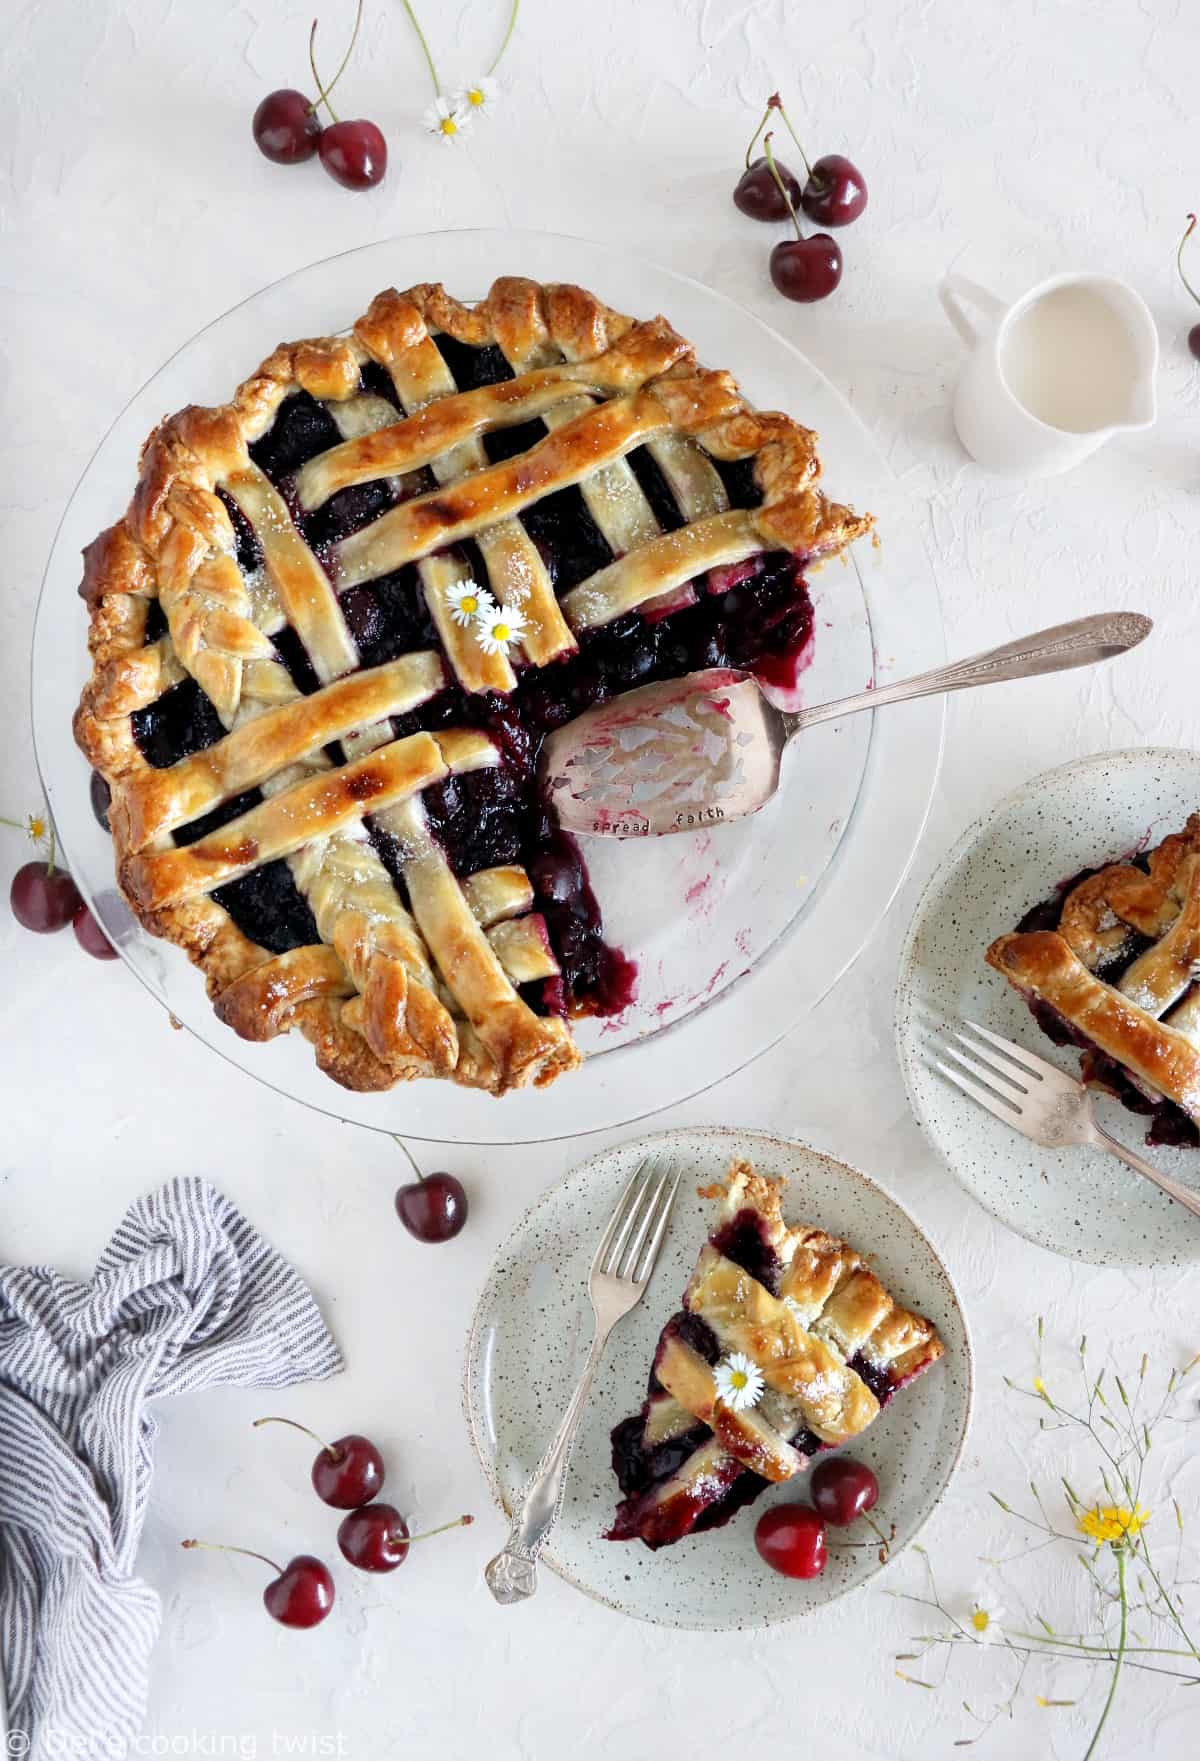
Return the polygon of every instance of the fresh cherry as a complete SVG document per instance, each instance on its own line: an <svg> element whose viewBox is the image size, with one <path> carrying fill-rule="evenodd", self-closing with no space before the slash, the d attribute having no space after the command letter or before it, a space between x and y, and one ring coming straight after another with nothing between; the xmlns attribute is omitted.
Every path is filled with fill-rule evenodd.
<svg viewBox="0 0 1200 1761"><path fill-rule="evenodd" d="M453 1528L470 1524L474 1519L468 1514L419 1536L411 1536L406 1522L394 1506L381 1502L350 1512L338 1527L338 1543L343 1556L353 1565L366 1571L387 1572L395 1569L405 1561L411 1545Z"/></svg>
<svg viewBox="0 0 1200 1761"><path fill-rule="evenodd" d="M77 940L81 948L94 958L101 960L113 960L119 957L117 951L86 904L81 903L72 918L72 925Z"/></svg>
<svg viewBox="0 0 1200 1761"><path fill-rule="evenodd" d="M787 298L796 302L811 303L827 298L840 283L842 271L842 255L837 242L827 234L822 233L779 242L771 251L770 264L771 278L776 289Z"/></svg>
<svg viewBox="0 0 1200 1761"><path fill-rule="evenodd" d="M809 218L824 226L846 226L859 217L867 206L867 188L862 175L850 160L839 154L830 154L817 159L810 168L807 181L799 197L800 205Z"/></svg>
<svg viewBox="0 0 1200 1761"><path fill-rule="evenodd" d="M263 155L274 163L289 165L309 160L317 152L322 130L314 102L298 90L287 88L273 91L261 101L253 115L252 136Z"/></svg>
<svg viewBox="0 0 1200 1761"><path fill-rule="evenodd" d="M364 118L350 121L337 121L323 131L318 148L322 164L329 175L345 187L354 190L363 190L377 185L384 177L387 166L387 147L385 138L376 124Z"/></svg>
<svg viewBox="0 0 1200 1761"><path fill-rule="evenodd" d="M733 201L742 212L757 220L774 222L789 218L789 210L766 158L760 157L748 163L734 190ZM794 206L800 203L802 194L800 182L789 169L776 159L776 166Z"/></svg>
<svg viewBox="0 0 1200 1761"><path fill-rule="evenodd" d="M394 1200L396 1212L407 1230L418 1240L428 1244L439 1244L454 1238L464 1227L468 1214L468 1198L462 1183L452 1174L440 1171L425 1177L401 1137L394 1138L413 1170L416 1179L398 1188Z"/></svg>
<svg viewBox="0 0 1200 1761"><path fill-rule="evenodd" d="M181 1544L185 1549L206 1548L244 1554L265 1563L277 1575L263 1592L263 1602L269 1614L281 1624L295 1628L310 1628L322 1622L331 1611L335 1598L334 1582L328 1569L318 1557L305 1554L296 1556L283 1568L265 1556L251 1550L186 1538Z"/></svg>
<svg viewBox="0 0 1200 1761"><path fill-rule="evenodd" d="M1179 276L1184 286L1193 299L1200 305L1200 295L1192 285L1183 267L1183 256L1184 248L1197 224L1197 216L1190 213L1187 217L1187 224L1177 252L1177 268ZM1188 331L1187 342L1189 350L1195 358L1200 359L1200 322Z"/></svg>
<svg viewBox="0 0 1200 1761"><path fill-rule="evenodd" d="M801 1503L785 1503L769 1509L758 1520L755 1530L755 1545L761 1557L773 1569L783 1575L799 1579L811 1579L821 1575L826 1559L825 1529L821 1516L811 1506Z"/></svg>
<svg viewBox="0 0 1200 1761"><path fill-rule="evenodd" d="M811 1474L809 1492L816 1510L826 1522L841 1526L849 1525L876 1505L879 1493L878 1481L870 1468L848 1457L830 1456L818 1463Z"/></svg>
<svg viewBox="0 0 1200 1761"><path fill-rule="evenodd" d="M252 1421L256 1428L267 1423L280 1423L295 1427L321 1446L310 1471L312 1484L319 1497L330 1506L345 1510L354 1510L375 1498L382 1488L385 1476L384 1462L379 1450L369 1439L360 1434L348 1434L328 1444L307 1427L291 1419L269 1416Z"/></svg>
<svg viewBox="0 0 1200 1761"><path fill-rule="evenodd" d="M13 914L23 927L36 933L51 933L63 929L73 918L82 905L81 895L69 874L59 867L52 868L46 861L36 860L24 865L15 872L10 889L10 903Z"/></svg>

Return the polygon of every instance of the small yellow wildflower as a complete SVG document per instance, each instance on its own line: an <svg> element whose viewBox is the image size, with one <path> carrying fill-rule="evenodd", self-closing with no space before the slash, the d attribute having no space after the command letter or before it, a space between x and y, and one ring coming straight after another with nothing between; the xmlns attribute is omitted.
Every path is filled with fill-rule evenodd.
<svg viewBox="0 0 1200 1761"><path fill-rule="evenodd" d="M1135 1537L1149 1519L1150 1513L1140 1505L1134 1508L1097 1505L1080 1513L1076 1519L1080 1532L1100 1545L1105 1543L1118 1546Z"/></svg>
<svg viewBox="0 0 1200 1761"><path fill-rule="evenodd" d="M1033 1387L1035 1392L1042 1395L1047 1394L1046 1386L1041 1376L1036 1376L1033 1381Z"/></svg>
<svg viewBox="0 0 1200 1761"><path fill-rule="evenodd" d="M41 843L47 836L48 828L46 820L39 815L31 814L27 818L27 829L30 839L36 843Z"/></svg>

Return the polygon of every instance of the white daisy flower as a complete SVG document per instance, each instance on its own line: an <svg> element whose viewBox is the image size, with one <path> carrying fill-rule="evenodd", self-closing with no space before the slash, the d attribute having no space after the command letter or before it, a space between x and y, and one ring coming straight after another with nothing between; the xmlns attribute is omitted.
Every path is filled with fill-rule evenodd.
<svg viewBox="0 0 1200 1761"><path fill-rule="evenodd" d="M494 599L487 589L478 585L470 576L446 587L445 594L453 621L461 627L468 627L487 611L496 609Z"/></svg>
<svg viewBox="0 0 1200 1761"><path fill-rule="evenodd" d="M500 93L499 83L491 76L484 76L466 86L455 93L452 100L455 106L466 111L468 115L489 114L495 109Z"/></svg>
<svg viewBox="0 0 1200 1761"><path fill-rule="evenodd" d="M733 1411L741 1411L753 1408L761 1397L764 1385L762 1373L752 1359L742 1353L733 1353L715 1365L714 1376L719 1396L723 1403Z"/></svg>
<svg viewBox="0 0 1200 1761"><path fill-rule="evenodd" d="M476 625L476 638L484 652L492 655L505 653L510 645L520 640L525 630L525 620L518 611L493 604L480 612Z"/></svg>
<svg viewBox="0 0 1200 1761"><path fill-rule="evenodd" d="M971 1603L971 1608L965 1622L970 1634L975 1641L982 1644L992 1643L1001 1637L1000 1622L1005 1613L1005 1607L998 1599L992 1586L983 1583L977 1589Z"/></svg>
<svg viewBox="0 0 1200 1761"><path fill-rule="evenodd" d="M471 109L459 102L457 98L451 99L440 96L424 110L422 121L425 128L446 142L453 142L470 127L472 116Z"/></svg>

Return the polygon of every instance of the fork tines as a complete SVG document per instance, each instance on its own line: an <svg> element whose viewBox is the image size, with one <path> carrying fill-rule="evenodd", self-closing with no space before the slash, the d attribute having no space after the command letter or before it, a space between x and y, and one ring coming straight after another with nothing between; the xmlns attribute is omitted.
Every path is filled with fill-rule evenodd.
<svg viewBox="0 0 1200 1761"><path fill-rule="evenodd" d="M657 1156L644 1159L635 1170L626 1187L596 1251L591 1271L636 1284L645 1283L653 1270L666 1230L671 1210L682 1174L667 1158Z"/></svg>

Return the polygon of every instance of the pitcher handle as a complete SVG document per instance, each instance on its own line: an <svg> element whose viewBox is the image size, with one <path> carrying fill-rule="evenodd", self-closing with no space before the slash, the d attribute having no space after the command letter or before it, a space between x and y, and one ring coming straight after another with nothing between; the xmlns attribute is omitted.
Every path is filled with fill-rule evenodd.
<svg viewBox="0 0 1200 1761"><path fill-rule="evenodd" d="M969 346L973 346L979 341L980 331L967 314L966 306L972 307L990 323L997 323L1007 308L1003 302L983 287L967 278L952 272L944 277L939 289L939 296L946 316L963 341Z"/></svg>

